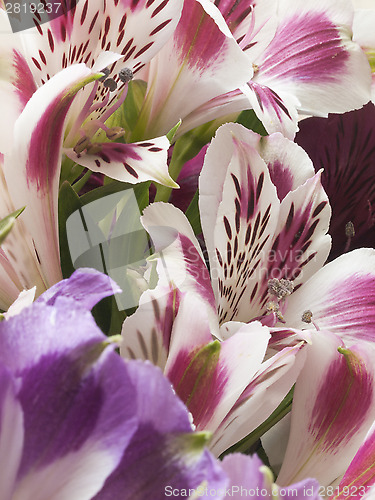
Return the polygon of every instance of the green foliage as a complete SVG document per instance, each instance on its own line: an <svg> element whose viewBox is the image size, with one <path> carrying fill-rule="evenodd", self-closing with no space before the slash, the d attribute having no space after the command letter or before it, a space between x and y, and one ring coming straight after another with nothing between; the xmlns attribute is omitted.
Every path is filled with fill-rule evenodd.
<svg viewBox="0 0 375 500"><path fill-rule="evenodd" d="M0 245L1 245L13 227L15 221L18 216L22 213L25 208L26 207L24 207L20 209L15 211L7 216L1 220L0 221Z"/></svg>

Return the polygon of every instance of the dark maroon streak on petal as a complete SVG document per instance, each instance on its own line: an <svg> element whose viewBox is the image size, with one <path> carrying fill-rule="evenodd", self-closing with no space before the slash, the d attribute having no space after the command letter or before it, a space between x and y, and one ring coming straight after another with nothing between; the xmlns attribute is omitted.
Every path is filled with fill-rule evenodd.
<svg viewBox="0 0 375 500"><path fill-rule="evenodd" d="M281 202L289 192L292 191L293 185L293 181L291 173L289 169L283 167L283 165L277 160L273 163L268 163L267 165L269 170L271 181L275 185L277 192L278 197Z"/></svg>
<svg viewBox="0 0 375 500"><path fill-rule="evenodd" d="M206 299L211 306L215 309L215 300L213 292L209 273L207 268L194 245L186 236L180 235L182 249L188 274L195 278L197 292Z"/></svg>

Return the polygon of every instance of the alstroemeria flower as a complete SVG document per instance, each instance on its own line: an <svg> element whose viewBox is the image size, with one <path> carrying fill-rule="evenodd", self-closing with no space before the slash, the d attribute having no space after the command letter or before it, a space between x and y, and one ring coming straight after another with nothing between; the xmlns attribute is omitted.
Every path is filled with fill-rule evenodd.
<svg viewBox="0 0 375 500"><path fill-rule="evenodd" d="M317 478L321 485L328 486L341 478L363 441L375 418L375 382L374 359L375 350L358 344L347 349L340 338L327 331L314 332L311 345L306 346L307 356L305 364L295 386L291 419L291 426L288 446L278 478L278 484L285 485L311 477Z"/></svg>
<svg viewBox="0 0 375 500"><path fill-rule="evenodd" d="M312 0L252 1L212 0L219 7L236 39L253 64L254 76L242 90L248 98L252 108L269 133L280 131L288 137L293 137L297 129L297 113L323 116L330 112L338 113L361 107L370 99L370 69L364 54L352 40L353 9L350 0L344 0L339 3L333 0L320 4ZM233 95L227 109L233 108L235 100L241 101L240 95Z"/></svg>
<svg viewBox="0 0 375 500"><path fill-rule="evenodd" d="M185 117L180 133L211 119L252 108L269 133L279 131L291 139L297 130L298 113L325 116L330 112L340 113L361 107L370 99L370 68L365 55L357 44L352 41L353 8L349 0L343 0L338 3L333 0L320 5L313 0L303 1L284 0L280 1L261 0L256 2L252 0L211 0L220 10L237 42L249 59L249 64L253 69L253 77L242 88L217 97L205 103ZM184 94L190 91L186 88Z"/></svg>
<svg viewBox="0 0 375 500"><path fill-rule="evenodd" d="M202 303L216 310L220 322L260 320L264 325L297 329L289 333L289 337L300 329L308 330L312 325L332 330L351 344L360 338L372 341L375 320L372 306L375 294L375 251L368 249L355 250L322 267L330 251L330 237L326 234L329 226L330 209L327 197L321 185L320 172L315 174L311 161L302 149L279 134L262 137L238 125L228 124L220 128L208 149L200 180L199 197L201 221L209 266L209 274L198 243L184 214L170 204L153 204L145 210L142 222L152 237L157 251L163 251L163 262L170 280L179 280L181 289L193 289L202 296ZM168 242L162 238L161 227L168 228L175 239Z"/></svg>
<svg viewBox="0 0 375 500"><path fill-rule="evenodd" d="M169 185L174 185L167 173L166 154L169 144L165 137L139 144L108 143L121 135L124 131L108 129L105 124L106 120L121 104L126 97L127 82L161 49L173 32L180 16L183 0L149 2L145 0L134 2L102 2L98 0L91 2L87 0L48 23L40 25L35 19L36 27L18 34L2 35L0 55L2 74L1 98L9 100L10 112L0 123L8 129L0 144L0 151L5 153L13 143L13 126L25 105L38 88L42 88L43 96L37 110L34 101L34 112L41 113L37 132L47 137L52 131L54 140L50 146L50 153L57 155L63 145L63 152L79 164L117 179L133 183L149 179ZM52 99L45 84L62 70L76 64L84 64L95 73L105 71L100 81L86 82L84 90L70 86L68 82L64 93L57 102ZM59 119L55 116L51 127L53 107L69 93L71 97L60 112ZM1 26L5 34L9 29L5 12L1 11ZM103 133L105 141L94 140L98 131L105 131L108 141ZM153 164L153 169L147 168L142 161Z"/></svg>
<svg viewBox="0 0 375 500"><path fill-rule="evenodd" d="M150 137L166 133L182 118L183 122L177 133L181 134L186 130L184 119L196 109L218 96L237 89L251 78L253 71L249 60L235 41L218 9L208 0L185 0L180 20L172 37L157 55L150 63L147 78L147 92L137 125L134 132L135 137ZM211 118L207 117L199 123L207 122Z"/></svg>
<svg viewBox="0 0 375 500"><path fill-rule="evenodd" d="M329 232L332 238L332 246L329 258L332 259L349 250L364 247L375 247L375 130L375 107L373 103L369 103L361 109L340 115L331 115L327 118L309 118L299 122L300 130L296 137L296 142L306 151L313 162L316 171L323 167L322 184L329 198L332 211L332 215Z"/></svg>
<svg viewBox="0 0 375 500"><path fill-rule="evenodd" d="M122 329L122 342L119 351L124 358L148 360L160 367L171 382L176 392L191 412L196 430L208 430L214 434L209 446L215 455L219 455L251 432L267 418L282 400L295 382L303 363L304 355L300 350L302 344L286 348L264 361L270 335L268 329L257 322L248 323L230 322L221 326L219 333L220 341L212 334L218 329L217 318L212 316L211 311L202 304L201 296L193 291L184 292L174 287L165 285L161 280L157 287L142 294L138 310L125 320Z"/></svg>
<svg viewBox="0 0 375 500"><path fill-rule="evenodd" d="M81 270L68 279L54 287L18 315L0 324L0 453L2 464L0 475L0 498L75 500L119 498L128 499L165 498L165 487L182 488L196 488L204 482L209 486L220 488L226 485L226 476L212 456L203 449L205 437L192 432L189 414L158 369L140 362L124 362L108 344L107 339L98 328L89 311L98 300L120 290L108 277L92 270Z"/></svg>
<svg viewBox="0 0 375 500"><path fill-rule="evenodd" d="M27 235L26 251L22 242L7 251L5 266L15 269L6 293L8 306L23 288L30 288L36 285L38 294L61 279L57 222L57 201L62 151L81 164L120 180L133 183L149 179L175 186L169 176L167 168L167 150L170 144L166 137L137 144L127 144L106 142L94 144L94 135L102 128L112 140L120 131L106 129L105 120L122 102L126 94L126 81L122 82L121 70L124 66L134 74L161 48L173 31L181 12L182 0L150 2L80 2L75 9L52 21L19 34L3 34L10 30L6 13L0 9L1 37L0 60L0 96L6 107L0 117L1 135L0 150L4 154L4 179L13 205L18 208L26 206L22 219ZM99 81L103 75L105 70L105 81Z"/></svg>

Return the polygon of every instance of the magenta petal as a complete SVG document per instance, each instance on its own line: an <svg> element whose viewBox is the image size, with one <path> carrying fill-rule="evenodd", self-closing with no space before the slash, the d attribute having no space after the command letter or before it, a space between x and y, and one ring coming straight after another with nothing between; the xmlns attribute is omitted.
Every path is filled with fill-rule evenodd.
<svg viewBox="0 0 375 500"><path fill-rule="evenodd" d="M375 301L375 249L358 249L339 257L322 268L288 298L287 306L284 315L287 325L294 328L305 329L309 326L301 318L305 311L310 311L312 315L312 320L316 328L330 331L341 337L347 346L360 341L365 341L372 345L374 340L375 311L374 307Z"/></svg>
<svg viewBox="0 0 375 500"><path fill-rule="evenodd" d="M349 496L355 498L361 498L365 493L369 492L370 487L375 484L375 432L373 430L363 443L352 461L338 487L339 494L334 498L338 500L346 500Z"/></svg>
<svg viewBox="0 0 375 500"><path fill-rule="evenodd" d="M61 147L65 130L65 119L77 92L96 77L84 64L69 67L61 72L34 93L16 123L14 129L14 141L12 153L5 156L4 172L13 203L17 207L26 206L22 219L30 235L29 242L29 251L40 264L41 276L46 288L61 279L57 223L57 203L61 156Z"/></svg>
<svg viewBox="0 0 375 500"><path fill-rule="evenodd" d="M312 345L307 345L307 359L295 388L290 436L285 458L278 478L279 484L286 485L309 476L317 478L322 485L327 485L343 474L358 449L375 418L374 373L373 352L354 345L351 350L340 348L341 342L335 335L317 331L312 338Z"/></svg>
<svg viewBox="0 0 375 500"><path fill-rule="evenodd" d="M277 92L285 91L299 100L298 109L309 114L325 114L329 112L341 112L360 107L367 102L370 96L370 71L365 55L350 39L350 28L353 14L349 3L327 4L309 1L302 4L288 0L281 3L278 14L280 21L275 36L263 54L255 62L260 68L253 81L267 86Z"/></svg>
<svg viewBox="0 0 375 500"><path fill-rule="evenodd" d="M193 113L201 106L216 97L236 89L247 82L253 73L250 61L237 44L219 11L210 0L185 0L180 20L172 37L159 53L151 62L148 83L148 93L146 97L146 104L144 108L148 115L147 136L151 136L167 133L178 121ZM203 120L195 125L206 122L207 118L203 116Z"/></svg>

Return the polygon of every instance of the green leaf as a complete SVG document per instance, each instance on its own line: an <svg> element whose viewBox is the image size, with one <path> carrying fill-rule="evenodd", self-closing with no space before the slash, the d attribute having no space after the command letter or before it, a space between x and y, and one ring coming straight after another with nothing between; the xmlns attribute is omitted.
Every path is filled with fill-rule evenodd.
<svg viewBox="0 0 375 500"><path fill-rule="evenodd" d="M264 127L262 123L257 117L254 110L244 110L239 116L236 121L237 123L241 124L247 128L263 136L269 135L268 134Z"/></svg>
<svg viewBox="0 0 375 500"><path fill-rule="evenodd" d="M0 245L1 245L11 230L17 217L24 211L25 207L23 207L20 209L15 211L7 216L1 220L0 221Z"/></svg>
<svg viewBox="0 0 375 500"><path fill-rule="evenodd" d="M180 126L181 126L182 120L180 119L176 125L166 134L166 136L168 139L171 144L172 142L174 137Z"/></svg>
<svg viewBox="0 0 375 500"><path fill-rule="evenodd" d="M242 439L237 443L224 452L220 457L221 458L228 454L236 452L240 452L245 453L260 439L262 435L270 429L277 423L286 415L291 411L292 407L293 398L294 390L294 386L293 386L282 402L266 420L252 432L247 436Z"/></svg>
<svg viewBox="0 0 375 500"><path fill-rule="evenodd" d="M111 128L117 126L124 128L127 132L124 138L128 141L131 133L136 126L143 103L147 87L147 83L141 80L131 80L128 85L128 89L126 98L124 102L109 118L106 122L106 125Z"/></svg>
<svg viewBox="0 0 375 500"><path fill-rule="evenodd" d="M82 203L79 197L70 184L66 181L64 181L60 189L58 207L59 230L60 252L60 258L63 277L68 278L75 270L70 254L66 228L66 222L70 215L82 207Z"/></svg>
<svg viewBox="0 0 375 500"><path fill-rule="evenodd" d="M201 225L199 207L198 200L199 202L199 191L197 190L189 206L186 211L186 216L188 219L193 229L193 230L196 235L202 233L202 229Z"/></svg>

